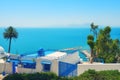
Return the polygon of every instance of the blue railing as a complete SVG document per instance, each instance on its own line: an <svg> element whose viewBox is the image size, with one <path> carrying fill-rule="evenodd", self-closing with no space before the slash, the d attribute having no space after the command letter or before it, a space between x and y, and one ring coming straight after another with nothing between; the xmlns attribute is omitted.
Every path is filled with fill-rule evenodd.
<svg viewBox="0 0 120 80"><path fill-rule="evenodd" d="M99 62L104 63L104 59L100 58L94 58L94 62Z"/></svg>
<svg viewBox="0 0 120 80"><path fill-rule="evenodd" d="M35 62L31 63L22 62L22 66L25 68L29 68L34 69L36 68L36 63Z"/></svg>

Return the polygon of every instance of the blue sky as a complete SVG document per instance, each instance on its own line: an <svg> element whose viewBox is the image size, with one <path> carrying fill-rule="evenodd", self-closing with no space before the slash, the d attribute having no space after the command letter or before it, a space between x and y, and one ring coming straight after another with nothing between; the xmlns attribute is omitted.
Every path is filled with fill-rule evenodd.
<svg viewBox="0 0 120 80"><path fill-rule="evenodd" d="M0 0L0 26L6 26L25 27L42 27L61 26L67 26L82 25L89 24L92 22L94 22L96 24L101 25L120 26L120 0Z"/></svg>

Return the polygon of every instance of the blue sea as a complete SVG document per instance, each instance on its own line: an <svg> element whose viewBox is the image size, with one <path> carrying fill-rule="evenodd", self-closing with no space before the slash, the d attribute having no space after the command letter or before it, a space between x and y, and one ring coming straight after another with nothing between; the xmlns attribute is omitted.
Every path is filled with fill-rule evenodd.
<svg viewBox="0 0 120 80"><path fill-rule="evenodd" d="M16 54L21 54L25 53L32 52L39 50L40 48L49 49L62 49L67 48L82 47L84 49L89 49L89 46L87 44L87 35L92 34L92 32L90 32L90 28L16 28L16 29L19 34L18 38L17 39L13 39L12 42L11 49L11 53ZM5 28L0 28L0 45L4 48L7 53L8 49L8 43L10 41L3 38L3 33L5 30ZM120 39L120 28L112 28L111 37L115 39L117 38Z"/></svg>

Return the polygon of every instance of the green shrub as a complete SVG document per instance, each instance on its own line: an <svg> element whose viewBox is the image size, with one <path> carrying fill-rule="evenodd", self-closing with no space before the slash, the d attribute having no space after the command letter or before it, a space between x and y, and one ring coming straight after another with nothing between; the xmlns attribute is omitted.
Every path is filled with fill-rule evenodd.
<svg viewBox="0 0 120 80"><path fill-rule="evenodd" d="M22 74L18 74L16 73L14 74L10 74L6 76L3 80L24 80L24 76L23 78Z"/></svg>
<svg viewBox="0 0 120 80"><path fill-rule="evenodd" d="M90 70L86 71L82 74L78 76L74 77L60 77L55 74L50 72L44 73L39 73L25 74L16 74L18 73L14 74L11 74L5 77L3 80L120 80L120 72L117 70L113 70L101 71Z"/></svg>
<svg viewBox="0 0 120 80"><path fill-rule="evenodd" d="M85 72L78 77L79 79L76 80L120 80L120 72L116 70L113 70L101 71L89 70Z"/></svg>

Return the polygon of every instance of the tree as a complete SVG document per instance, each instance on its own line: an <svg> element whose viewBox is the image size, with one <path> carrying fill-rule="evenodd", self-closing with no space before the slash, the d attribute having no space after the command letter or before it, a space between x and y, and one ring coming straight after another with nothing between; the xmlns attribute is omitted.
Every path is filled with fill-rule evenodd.
<svg viewBox="0 0 120 80"><path fill-rule="evenodd" d="M99 48L99 53L109 53L110 51L110 47L112 43L112 39L110 37L110 31L111 31L110 27L106 26L108 27L106 27L103 29L101 29L99 33L97 38L96 43L97 48Z"/></svg>
<svg viewBox="0 0 120 80"><path fill-rule="evenodd" d="M117 39L112 39L110 35L111 29L109 26L104 27L106 28L100 30L96 41L95 44L95 45L98 49L99 55L98 53L98 58L103 58L104 59L106 63L113 63L117 62L117 58L119 62L119 56L118 56L120 52L120 47L119 40Z"/></svg>
<svg viewBox="0 0 120 80"><path fill-rule="evenodd" d="M91 26L90 32L91 31L92 31L94 35L94 37L95 35L97 40L98 30L98 25L96 25L92 22L90 26Z"/></svg>
<svg viewBox="0 0 120 80"><path fill-rule="evenodd" d="M5 28L5 33L4 31L3 35L5 39L9 39L9 42L8 53L10 53L11 45L12 38L17 38L18 37L18 33L15 28L14 28L12 26L8 27L6 30Z"/></svg>
<svg viewBox="0 0 120 80"><path fill-rule="evenodd" d="M96 59L99 58L105 59L103 60L107 63L111 63L120 62L120 43L119 39L112 39L110 35L111 29L111 27L110 26L106 26L104 29L100 29L98 33L95 41L94 42L94 37L92 35L88 35L87 42L90 47L91 51L91 56L90 63L95 57ZM91 31L92 29L93 33L97 33L96 28L99 26L95 25L93 24L95 23L91 23Z"/></svg>
<svg viewBox="0 0 120 80"><path fill-rule="evenodd" d="M94 48L94 37L92 35L88 35L87 39L87 43L90 47L91 51L91 55L90 62L91 64L93 62L94 54L93 50Z"/></svg>

